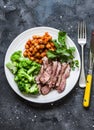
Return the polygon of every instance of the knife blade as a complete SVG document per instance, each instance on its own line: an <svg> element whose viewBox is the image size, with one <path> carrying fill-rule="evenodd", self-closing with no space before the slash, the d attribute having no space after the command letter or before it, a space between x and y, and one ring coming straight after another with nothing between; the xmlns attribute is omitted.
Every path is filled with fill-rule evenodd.
<svg viewBox="0 0 94 130"><path fill-rule="evenodd" d="M92 31L91 38L90 46L89 59L89 67L87 76L86 85L85 91L84 94L83 106L85 107L89 107L90 103L91 87L92 85L92 75L93 69L94 57L93 59L94 55L94 31Z"/></svg>

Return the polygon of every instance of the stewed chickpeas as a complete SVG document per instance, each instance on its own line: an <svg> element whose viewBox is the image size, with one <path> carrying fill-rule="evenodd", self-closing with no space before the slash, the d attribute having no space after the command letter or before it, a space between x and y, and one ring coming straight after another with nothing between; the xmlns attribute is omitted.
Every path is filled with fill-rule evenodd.
<svg viewBox="0 0 94 130"><path fill-rule="evenodd" d="M46 33L42 36L34 35L31 40L30 38L25 45L25 50L23 54L24 56L29 58L30 59L35 61L41 64L42 63L42 59L45 55L46 56L48 50L50 50L54 51L55 49L54 43L52 41L52 37L47 33L49 32L44 32Z"/></svg>

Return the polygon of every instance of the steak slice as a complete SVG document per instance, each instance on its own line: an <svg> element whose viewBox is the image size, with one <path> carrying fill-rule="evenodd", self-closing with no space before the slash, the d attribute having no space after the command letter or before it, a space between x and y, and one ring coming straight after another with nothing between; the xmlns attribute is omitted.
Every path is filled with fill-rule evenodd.
<svg viewBox="0 0 94 130"><path fill-rule="evenodd" d="M44 84L49 81L50 77L51 77L52 69L51 63L49 64L48 65L48 66L45 70L40 77L40 81L43 85Z"/></svg>
<svg viewBox="0 0 94 130"><path fill-rule="evenodd" d="M58 78L58 76L61 70L61 63L59 61L57 64L57 69L55 74L52 80L52 86L55 87L56 82Z"/></svg>
<svg viewBox="0 0 94 130"><path fill-rule="evenodd" d="M70 69L71 71L70 66L68 63L66 70L65 68L65 70L64 75L63 73L62 78L60 84L56 89L57 89L59 93L63 91L64 91L66 84L66 79L69 77L70 73Z"/></svg>
<svg viewBox="0 0 94 130"><path fill-rule="evenodd" d="M50 79L50 75L45 71L40 78L40 81L43 85L44 84Z"/></svg>
<svg viewBox="0 0 94 130"><path fill-rule="evenodd" d="M44 95L48 94L50 92L50 88L46 85L41 88L41 93Z"/></svg>
<svg viewBox="0 0 94 130"><path fill-rule="evenodd" d="M50 75L51 75L52 71L52 63L48 64L48 65L45 71Z"/></svg>
<svg viewBox="0 0 94 130"><path fill-rule="evenodd" d="M69 64L68 64L64 74L66 79L67 78L68 78L70 74L71 69Z"/></svg>
<svg viewBox="0 0 94 130"><path fill-rule="evenodd" d="M67 63L62 63L60 75L59 74L58 79L56 83L56 87L58 87L60 84L62 77L63 73L64 73L67 66Z"/></svg>
<svg viewBox="0 0 94 130"><path fill-rule="evenodd" d="M58 62L57 61L53 61L52 64L52 72L49 82L47 83L49 86L49 88L52 88L53 86L53 79L57 70Z"/></svg>
<svg viewBox="0 0 94 130"><path fill-rule="evenodd" d="M66 79L64 75L63 74L62 79L60 85L56 88L60 94L63 90L64 91L66 84Z"/></svg>

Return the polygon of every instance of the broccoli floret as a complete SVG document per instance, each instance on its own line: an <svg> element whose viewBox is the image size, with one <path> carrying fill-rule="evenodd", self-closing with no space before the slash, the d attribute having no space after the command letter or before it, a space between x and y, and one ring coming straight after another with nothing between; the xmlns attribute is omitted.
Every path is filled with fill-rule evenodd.
<svg viewBox="0 0 94 130"><path fill-rule="evenodd" d="M31 74L33 72L34 75L38 74L39 71L41 66L39 66L41 65L35 62L32 62L32 66L31 67L27 72L29 74Z"/></svg>
<svg viewBox="0 0 94 130"><path fill-rule="evenodd" d="M17 61L15 62L19 61L22 55L22 51L17 51L13 53L10 58L11 58L11 61L13 62Z"/></svg>
<svg viewBox="0 0 94 130"><path fill-rule="evenodd" d="M18 81L18 86L20 91L28 94L38 94L39 92L37 85L35 84L32 85L29 83L24 84L21 80L19 83Z"/></svg>
<svg viewBox="0 0 94 130"><path fill-rule="evenodd" d="M32 66L27 72L29 74L30 74L36 70L38 68L36 66Z"/></svg>
<svg viewBox="0 0 94 130"><path fill-rule="evenodd" d="M31 65L32 63L32 61L22 56L20 59L20 62L25 61L27 65Z"/></svg>
<svg viewBox="0 0 94 130"><path fill-rule="evenodd" d="M25 92L25 86L23 82L22 81L18 81L18 83L17 81L18 87L21 92Z"/></svg>
<svg viewBox="0 0 94 130"><path fill-rule="evenodd" d="M16 75L15 74L14 79L17 83L19 80L18 76Z"/></svg>
<svg viewBox="0 0 94 130"><path fill-rule="evenodd" d="M38 88L36 84L34 84L31 86L28 84L26 84L25 87L26 93L33 94L38 94L39 92Z"/></svg>
<svg viewBox="0 0 94 130"><path fill-rule="evenodd" d="M23 77L27 79L28 79L29 82L33 82L32 81L34 82L34 77L29 75L29 74L26 73L24 69L21 69L19 70L17 75L19 79L22 79Z"/></svg>
<svg viewBox="0 0 94 130"><path fill-rule="evenodd" d="M40 67L40 64L34 61L32 62L32 66L35 66Z"/></svg>
<svg viewBox="0 0 94 130"><path fill-rule="evenodd" d="M29 69L32 64L32 61L28 60L30 59L23 58L18 59L20 60L18 64L19 69L20 68L24 68Z"/></svg>
<svg viewBox="0 0 94 130"><path fill-rule="evenodd" d="M9 61L6 65L6 66L14 75L17 71L17 69L16 64L10 62Z"/></svg>

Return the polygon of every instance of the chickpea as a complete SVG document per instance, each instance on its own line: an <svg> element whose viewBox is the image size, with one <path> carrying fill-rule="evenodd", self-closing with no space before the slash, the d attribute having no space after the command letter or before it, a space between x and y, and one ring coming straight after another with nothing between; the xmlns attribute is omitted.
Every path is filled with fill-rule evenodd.
<svg viewBox="0 0 94 130"><path fill-rule="evenodd" d="M50 43L52 47L54 47L54 43L52 42Z"/></svg>
<svg viewBox="0 0 94 130"><path fill-rule="evenodd" d="M45 45L40 45L40 49L46 48L45 47Z"/></svg>
<svg viewBox="0 0 94 130"><path fill-rule="evenodd" d="M31 54L31 53L29 52L27 53L30 58Z"/></svg>
<svg viewBox="0 0 94 130"><path fill-rule="evenodd" d="M46 52L42 52L41 54L41 58L42 57L46 56Z"/></svg>
<svg viewBox="0 0 94 130"><path fill-rule="evenodd" d="M35 47L38 49L40 49L40 46L38 45Z"/></svg>
<svg viewBox="0 0 94 130"><path fill-rule="evenodd" d="M29 49L31 53L33 51L33 47L32 47Z"/></svg>
<svg viewBox="0 0 94 130"><path fill-rule="evenodd" d="M27 45L26 43L25 48L28 49L29 47L28 43Z"/></svg>
<svg viewBox="0 0 94 130"><path fill-rule="evenodd" d="M36 47L38 44L38 42L35 42L34 46Z"/></svg>
<svg viewBox="0 0 94 130"><path fill-rule="evenodd" d="M48 50L51 46L49 42L46 46L46 47Z"/></svg>
<svg viewBox="0 0 94 130"><path fill-rule="evenodd" d="M40 53L38 52L34 55L39 58L40 57Z"/></svg>
<svg viewBox="0 0 94 130"><path fill-rule="evenodd" d="M43 42L42 39L39 39L39 43L42 43Z"/></svg>
<svg viewBox="0 0 94 130"><path fill-rule="evenodd" d="M30 57L31 60L34 60L34 57Z"/></svg>
<svg viewBox="0 0 94 130"><path fill-rule="evenodd" d="M33 50L36 54L37 51L37 48L35 47L34 46Z"/></svg>

